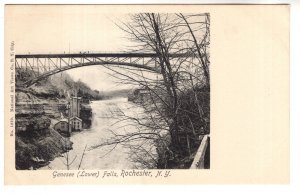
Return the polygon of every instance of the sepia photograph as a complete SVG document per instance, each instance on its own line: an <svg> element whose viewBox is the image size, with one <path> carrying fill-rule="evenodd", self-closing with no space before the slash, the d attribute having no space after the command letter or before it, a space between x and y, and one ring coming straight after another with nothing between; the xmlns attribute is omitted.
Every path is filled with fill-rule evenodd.
<svg viewBox="0 0 300 195"><path fill-rule="evenodd" d="M210 33L210 13L141 13L103 14L95 9L92 14L79 11L71 14L57 15L53 19L53 15L44 11L40 14L32 14L23 20L24 26L18 34L19 42L16 46L15 61L15 169L20 170L60 170L117 169L210 169ZM37 5L31 8L39 10Z"/></svg>
<svg viewBox="0 0 300 195"><path fill-rule="evenodd" d="M69 184L210 184L288 184L290 175L289 86L289 49L290 9L288 5L198 5L194 4L144 5L140 4L126 5L73 5L43 4L20 5L6 4L4 18L5 34L4 53L5 59L4 70L5 121L4 142L5 184L52 184L56 185Z"/></svg>

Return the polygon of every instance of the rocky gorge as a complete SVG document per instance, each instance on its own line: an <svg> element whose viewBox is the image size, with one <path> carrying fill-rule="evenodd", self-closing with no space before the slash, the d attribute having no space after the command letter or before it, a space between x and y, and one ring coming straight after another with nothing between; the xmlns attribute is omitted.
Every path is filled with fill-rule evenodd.
<svg viewBox="0 0 300 195"><path fill-rule="evenodd" d="M81 112L84 122L84 128L89 128L92 117L92 112L90 107L88 104L89 100L101 99L101 96L96 92L92 90L85 84L79 81L75 82L65 73L50 77L28 88L16 86L15 97L16 97L15 110L16 110L15 117L16 135L15 142L15 151L16 169L21 170L32 169L36 169L42 166L46 166L53 159L72 149L72 143L68 137L65 137L55 130L53 128L54 124L63 116L67 115L67 109L66 109L68 98L79 91L84 98L83 108ZM20 83L19 78L16 78L17 83Z"/></svg>

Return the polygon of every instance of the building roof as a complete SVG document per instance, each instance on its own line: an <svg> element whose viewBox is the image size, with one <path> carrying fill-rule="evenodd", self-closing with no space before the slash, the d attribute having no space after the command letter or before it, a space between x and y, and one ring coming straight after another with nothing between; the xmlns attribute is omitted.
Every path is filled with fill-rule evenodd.
<svg viewBox="0 0 300 195"><path fill-rule="evenodd" d="M73 117L69 119L71 120L69 121L76 119L80 121L81 121L83 120L78 117Z"/></svg>
<svg viewBox="0 0 300 195"><path fill-rule="evenodd" d="M60 122L67 122L69 121L65 118L63 118L58 121Z"/></svg>
<svg viewBox="0 0 300 195"><path fill-rule="evenodd" d="M59 121L54 124L54 126L55 126L60 123L64 123L62 122L68 123L68 120L66 119L60 119Z"/></svg>

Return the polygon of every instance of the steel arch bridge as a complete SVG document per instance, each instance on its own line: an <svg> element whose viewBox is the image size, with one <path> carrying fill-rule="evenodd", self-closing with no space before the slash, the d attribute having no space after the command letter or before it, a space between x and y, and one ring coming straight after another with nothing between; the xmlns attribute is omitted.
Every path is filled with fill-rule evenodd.
<svg viewBox="0 0 300 195"><path fill-rule="evenodd" d="M15 60L16 76L20 76L24 72L30 71L32 73L31 78L23 83L24 87L28 87L41 80L45 78L60 72L76 68L88 66L99 65L110 65L115 66L115 65L132 67L146 70L159 73L160 71L157 65L158 61L158 57L156 53L75 53L71 54L19 54L15 55ZM192 56L185 53L180 54L170 54L169 58L187 58L187 56Z"/></svg>

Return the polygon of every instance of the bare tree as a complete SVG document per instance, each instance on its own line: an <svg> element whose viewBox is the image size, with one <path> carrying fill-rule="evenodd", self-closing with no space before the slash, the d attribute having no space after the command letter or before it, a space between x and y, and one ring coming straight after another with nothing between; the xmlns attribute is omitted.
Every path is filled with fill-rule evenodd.
<svg viewBox="0 0 300 195"><path fill-rule="evenodd" d="M116 25L128 34L128 38L136 43L135 51L155 53L157 57L153 63L148 65L157 66L161 73L155 75L137 68L111 67L105 66L112 71L111 76L119 79L120 83L138 86L139 90L143 90L144 94L140 97L140 101L135 101L135 103L144 109L144 116L134 117L126 116L120 109L117 114L120 121L122 120L133 121L130 125L134 125L138 127L138 132L130 133L119 135L112 131L112 139L95 146L93 148L111 145L116 145L121 144L128 147L134 151L131 155L134 160L139 161L142 167L148 166L153 167L153 164L161 168L169 168L168 162L192 154L199 143L199 135L205 133L209 133L209 90L210 86L209 69L209 22L209 14L192 14L188 15L178 14L164 14L145 13L143 14L132 14L130 22L120 22ZM177 54L181 54L181 58L173 57ZM147 162L143 157L148 155ZM153 148L156 148L156 152L153 152ZM142 146L146 143L147 147Z"/></svg>

